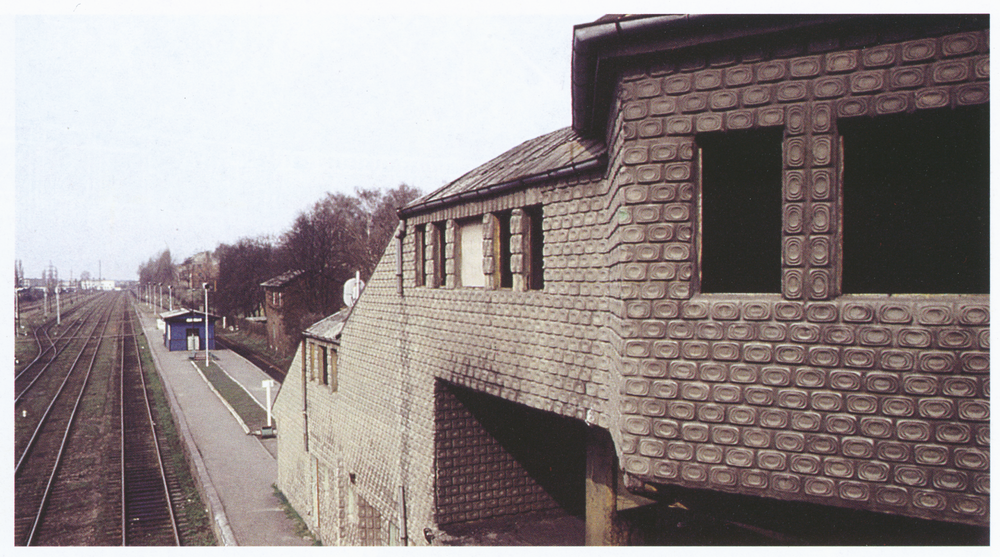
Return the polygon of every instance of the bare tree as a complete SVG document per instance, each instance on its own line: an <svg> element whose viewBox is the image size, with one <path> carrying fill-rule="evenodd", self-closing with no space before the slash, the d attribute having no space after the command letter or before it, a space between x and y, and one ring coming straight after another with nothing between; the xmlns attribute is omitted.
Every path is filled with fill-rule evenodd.
<svg viewBox="0 0 1000 557"><path fill-rule="evenodd" d="M276 249L268 237L242 238L233 245L220 244L215 252L219 262L219 271L216 303L219 313L236 317L243 317L251 315L262 305L264 293L260 284L275 275L280 274L281 270L278 265Z"/></svg>
<svg viewBox="0 0 1000 557"><path fill-rule="evenodd" d="M150 258L146 263L140 265L138 271L140 283L149 284L173 284L175 276L176 268L171 257L169 249L166 249L154 258Z"/></svg>

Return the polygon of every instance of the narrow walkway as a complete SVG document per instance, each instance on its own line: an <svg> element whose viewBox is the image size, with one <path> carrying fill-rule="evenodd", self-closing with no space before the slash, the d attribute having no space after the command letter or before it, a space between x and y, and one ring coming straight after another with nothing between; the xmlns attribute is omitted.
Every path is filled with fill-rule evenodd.
<svg viewBox="0 0 1000 557"><path fill-rule="evenodd" d="M286 517L272 487L277 478L276 439L262 440L246 433L190 363L189 352L169 352L163 345L162 331L156 328L155 316L146 304L136 303L143 328L152 351L153 358L166 385L175 415L181 423L181 432L194 460L195 471L203 488L203 497L215 521L222 545L259 546L310 545L310 541L295 534L293 521ZM262 381L269 378L263 372L239 356L227 350L212 351L213 359L262 404L266 404ZM276 389L272 389L272 401L276 394Z"/></svg>

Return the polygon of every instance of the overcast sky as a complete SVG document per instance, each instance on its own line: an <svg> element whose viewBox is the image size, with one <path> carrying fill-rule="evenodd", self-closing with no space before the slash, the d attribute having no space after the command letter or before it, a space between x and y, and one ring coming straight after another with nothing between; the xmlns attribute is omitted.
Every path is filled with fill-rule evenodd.
<svg viewBox="0 0 1000 557"><path fill-rule="evenodd" d="M463 4L380 4L319 9L327 3L293 3L297 14L246 15L246 9L262 14L278 2L227 2L122 3L57 1L30 4L19 13L46 14L0 17L0 78L15 86L0 92L0 121L13 131L12 138L0 138L0 180L14 185L0 197L14 258L21 260L28 277L38 277L51 261L63 279L85 272L113 279L135 279L140 264L168 247L176 261L246 236L281 235L298 215L329 191L351 193L356 188L392 188L404 182L428 193L520 143L571 124L570 62L573 24L591 22L605 12L649 12L665 9L657 2L610 5L590 1L510 0L497 6L512 13L473 13ZM810 11L988 11L988 3L845 2L810 4ZM702 13L746 9L742 4L709 2L696 5ZM789 13L802 4L770 1L753 9ZM119 15L150 9L161 15ZM693 7L680 3L672 12Z"/></svg>
<svg viewBox="0 0 1000 557"><path fill-rule="evenodd" d="M86 272L112 279L135 279L138 265L168 247L175 261L245 236L281 235L298 215L329 191L351 193L356 188L390 188L404 182L427 193L524 141L571 124L570 70L572 25L595 20L601 12L571 15L296 15L238 16L24 15L14 18L14 257L22 261L27 277L38 277L51 261L63 279Z"/></svg>

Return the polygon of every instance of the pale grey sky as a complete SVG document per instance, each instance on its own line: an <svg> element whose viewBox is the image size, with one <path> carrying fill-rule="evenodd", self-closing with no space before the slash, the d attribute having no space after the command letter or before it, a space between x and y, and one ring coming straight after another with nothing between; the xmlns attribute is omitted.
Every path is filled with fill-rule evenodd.
<svg viewBox="0 0 1000 557"><path fill-rule="evenodd" d="M592 21L606 12L698 11L704 13L746 10L745 5L711 0L694 5L630 2L512 0L487 8L437 2L410 4L390 0L370 6L295 1L292 13L268 13L284 3L178 0L173 2L53 1L15 6L16 17L0 17L0 79L15 86L0 93L0 122L13 132L9 140L0 139L0 181L14 185L0 193L13 259L21 259L28 277L38 277L51 260L63 278L86 271L116 279L135 279L138 265L168 246L176 260L247 236L278 235L327 191L351 192L356 188L393 188L403 181L427 193L524 141L570 124L570 64L573 25ZM988 11L989 3L867 2L845 0L810 4L810 12ZM791 12L802 7L800 2L768 0L753 11Z"/></svg>
<svg viewBox="0 0 1000 557"><path fill-rule="evenodd" d="M523 141L570 124L570 62L573 25L594 20L602 13L517 15L441 14L371 15L349 14L238 16L24 15L14 18L14 258L22 260L27 276L38 277L51 260L62 279L86 271L115 279L135 279L138 265L168 246L177 260L241 237L283 233L298 214L329 191L350 193L356 188L392 188L403 181L428 193Z"/></svg>

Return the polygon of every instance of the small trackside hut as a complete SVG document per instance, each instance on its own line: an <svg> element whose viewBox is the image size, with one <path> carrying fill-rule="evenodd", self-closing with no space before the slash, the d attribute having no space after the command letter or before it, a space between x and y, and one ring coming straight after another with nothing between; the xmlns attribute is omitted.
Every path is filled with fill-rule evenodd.
<svg viewBox="0 0 1000 557"><path fill-rule="evenodd" d="M189 309L184 308L160 314L160 317L164 324L164 345L171 351L196 351L205 349L206 333L205 313ZM218 319L216 315L208 314L207 340L209 349L213 351L216 347L215 340L215 323Z"/></svg>

